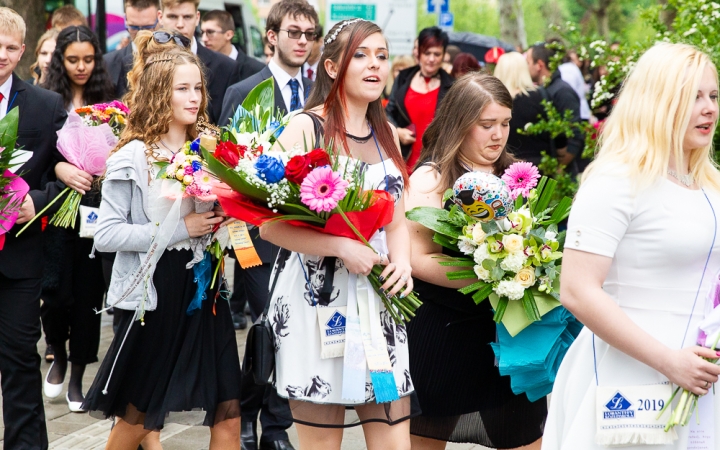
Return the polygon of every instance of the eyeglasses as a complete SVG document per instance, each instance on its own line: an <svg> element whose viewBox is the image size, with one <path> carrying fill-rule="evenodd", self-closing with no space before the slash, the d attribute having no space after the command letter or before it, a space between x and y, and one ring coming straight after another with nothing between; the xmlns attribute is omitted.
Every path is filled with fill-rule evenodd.
<svg viewBox="0 0 720 450"><path fill-rule="evenodd" d="M127 30L135 31L150 30L154 30L159 22L157 18L155 22L153 25L131 25L127 24L127 20L126 18L125 26Z"/></svg>
<svg viewBox="0 0 720 450"><path fill-rule="evenodd" d="M222 30L215 30L209 29L207 30L201 30L201 35L206 35L211 38L216 34L220 33L224 33L223 32Z"/></svg>
<svg viewBox="0 0 720 450"><path fill-rule="evenodd" d="M307 41L314 41L318 38L316 30L308 31L303 31L295 29L291 30L282 29L278 29L278 31L285 31L288 33L288 37L292 39L300 39L303 34L304 34Z"/></svg>
<svg viewBox="0 0 720 450"><path fill-rule="evenodd" d="M178 33L172 33L164 31L155 31L153 34L153 38L156 42L160 44L164 44L169 42L173 39L176 44L185 48L190 48L191 43L190 39L183 35Z"/></svg>

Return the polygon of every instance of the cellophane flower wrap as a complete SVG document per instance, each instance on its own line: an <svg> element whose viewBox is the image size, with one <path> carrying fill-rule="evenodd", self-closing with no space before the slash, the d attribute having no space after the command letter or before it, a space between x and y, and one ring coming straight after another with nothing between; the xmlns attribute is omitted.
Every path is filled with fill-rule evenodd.
<svg viewBox="0 0 720 450"><path fill-rule="evenodd" d="M214 154L204 149L204 156L212 173L227 185L228 189L216 189L218 199L226 214L259 227L269 221L282 220L296 226L310 227L321 232L358 240L369 246L368 241L374 233L392 220L395 200L388 192L380 190L364 190L364 163L336 154L332 144L323 148L311 148L300 143L289 149L270 150L286 120L279 124L257 118L268 117L273 104L273 80L269 79L256 87L242 106L247 111L254 111L258 116L252 114L244 116L243 131L236 128L237 120L224 132ZM379 277L384 267L377 265L368 278L382 299L388 311L398 323L410 320L421 303L414 293L402 299L397 295L390 297L381 292Z"/></svg>
<svg viewBox="0 0 720 450"><path fill-rule="evenodd" d="M475 182L465 184L456 182L454 188L445 193L443 200L450 208L419 207L407 212L408 219L419 223L435 232L433 240L456 256L440 257L439 265L460 268L446 273L449 280L471 279L475 281L458 291L472 297L477 304L487 299L492 303L499 341L493 344L501 374L511 376L511 388L517 394L524 392L533 401L550 393L561 358L582 327L559 303L559 281L565 233L558 231L558 224L568 217L572 200L566 197L556 204L550 205L556 185L554 180L540 176L537 168L530 163L520 162L510 166L501 179L493 175L475 172L462 176Z"/></svg>
<svg viewBox="0 0 720 450"><path fill-rule="evenodd" d="M126 122L128 110L124 104L118 101L107 103L97 104L78 108L69 114L66 123L58 132L57 148L70 164L94 176L100 176L105 172L107 159L111 150L115 147ZM57 197L59 198L69 191L69 194L58 211L51 219L49 223L59 227L74 229L82 195L78 192L67 188Z"/></svg>
<svg viewBox="0 0 720 450"><path fill-rule="evenodd" d="M16 148L19 113L17 106L11 110L0 122L0 251L4 247L5 235L14 225L18 217L20 207L25 196L30 188L17 172L18 158L23 151Z"/></svg>

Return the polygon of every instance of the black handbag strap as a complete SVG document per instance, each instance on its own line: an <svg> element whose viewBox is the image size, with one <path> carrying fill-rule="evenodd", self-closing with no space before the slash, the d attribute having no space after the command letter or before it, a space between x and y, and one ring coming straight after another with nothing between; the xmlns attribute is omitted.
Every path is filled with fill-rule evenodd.
<svg viewBox="0 0 720 450"><path fill-rule="evenodd" d="M266 318L268 314L270 305L275 288L281 271L278 262L281 258L287 260L290 253L288 249L281 248L276 259L276 268L274 277L269 292L265 307L262 314L261 319Z"/></svg>

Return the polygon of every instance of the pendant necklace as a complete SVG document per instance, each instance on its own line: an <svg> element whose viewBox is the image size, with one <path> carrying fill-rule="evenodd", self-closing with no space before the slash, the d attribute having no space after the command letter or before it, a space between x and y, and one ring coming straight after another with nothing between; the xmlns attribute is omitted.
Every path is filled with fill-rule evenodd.
<svg viewBox="0 0 720 450"><path fill-rule="evenodd" d="M689 187L694 184L695 181L692 175L693 174L680 175L675 171L671 169L668 169L667 172L670 175L687 187Z"/></svg>

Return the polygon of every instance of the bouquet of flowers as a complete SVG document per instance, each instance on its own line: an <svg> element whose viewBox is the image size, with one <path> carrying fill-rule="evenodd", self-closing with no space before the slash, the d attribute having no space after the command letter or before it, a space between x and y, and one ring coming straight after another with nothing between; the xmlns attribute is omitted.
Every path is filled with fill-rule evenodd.
<svg viewBox="0 0 720 450"><path fill-rule="evenodd" d="M19 214L19 209L25 196L29 190L29 186L19 175L12 172L29 159L30 153L15 148L17 137L19 114L18 107L11 110L0 122L0 250L2 250L5 240L5 235L15 223Z"/></svg>
<svg viewBox="0 0 720 450"><path fill-rule="evenodd" d="M449 280L470 279L476 281L458 291L471 296L477 304L488 298L494 309L494 319L498 326L498 343L493 345L502 375L510 375L514 393L526 392L531 400L542 397L550 391L560 361L581 328L572 315L559 305L559 278L565 233L558 231L558 224L569 216L571 201L567 196L553 206L551 201L557 182L546 177L541 178L538 169L530 163L519 162L510 166L501 178L482 172L469 172L460 177L444 195L444 202L452 207L448 209L421 207L408 212L407 217L434 231L433 241L461 256L443 257L439 265L465 268L446 273Z"/></svg>
<svg viewBox="0 0 720 450"><path fill-rule="evenodd" d="M57 148L70 164L94 176L99 176L103 174L106 168L106 162L110 152L115 146L124 127L128 110L126 106L120 102L114 101L109 104L98 104L79 108L69 114L67 121L58 132ZM60 208L51 219L49 223L56 226L66 228L70 227L74 228L78 214L82 194L67 187L40 212L39 216L59 199L69 193ZM19 233L23 233L27 225Z"/></svg>
<svg viewBox="0 0 720 450"><path fill-rule="evenodd" d="M392 220L394 205L393 197L384 190L363 190L365 164L336 154L333 147L311 149L298 143L291 149L271 151L270 147L284 124L272 122L268 107L273 104L273 85L270 79L256 87L241 107L247 111L255 111L257 115L240 113L243 121L240 128L235 128L236 120L223 135L214 152L202 150L210 172L229 186L230 190L216 189L220 203L227 214L257 226L272 220L284 220L294 225L310 227L322 232L356 239L373 248L368 241L382 227ZM375 266L368 278L397 324L410 320L421 303L414 293L404 298L397 295L390 297L380 290L382 266Z"/></svg>

